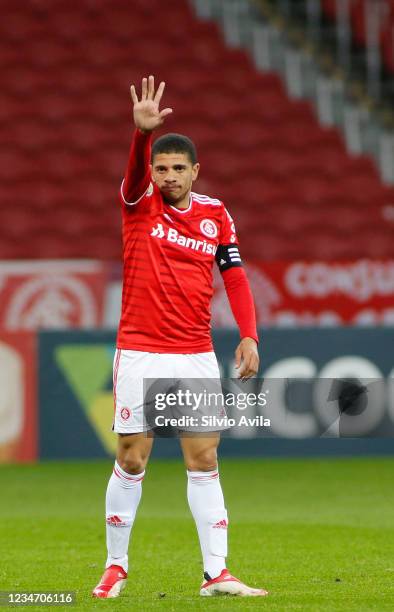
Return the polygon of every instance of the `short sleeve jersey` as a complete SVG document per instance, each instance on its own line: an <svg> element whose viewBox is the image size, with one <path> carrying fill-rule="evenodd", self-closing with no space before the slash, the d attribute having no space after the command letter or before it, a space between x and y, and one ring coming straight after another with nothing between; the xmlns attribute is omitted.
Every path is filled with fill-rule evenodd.
<svg viewBox="0 0 394 612"><path fill-rule="evenodd" d="M118 348L163 353L199 353L213 350L210 329L210 304L213 293L213 266L215 258L222 245L230 245L230 255L236 263L238 257L237 238L233 221L221 200L191 192L188 209L180 210L164 202L161 191L151 182L146 192L135 204L125 202L121 187L124 275L123 280L122 309L117 342Z"/></svg>

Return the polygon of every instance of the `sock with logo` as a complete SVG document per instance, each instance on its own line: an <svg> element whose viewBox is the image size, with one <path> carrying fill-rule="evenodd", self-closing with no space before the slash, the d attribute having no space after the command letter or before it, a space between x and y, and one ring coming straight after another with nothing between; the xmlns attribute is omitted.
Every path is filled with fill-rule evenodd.
<svg viewBox="0 0 394 612"><path fill-rule="evenodd" d="M127 573L128 569L128 549L131 530L142 493L142 482L145 472L135 475L125 472L116 461L108 484L106 496L106 536L108 555L106 565L106 569L111 565L120 565Z"/></svg>
<svg viewBox="0 0 394 612"><path fill-rule="evenodd" d="M224 505L224 500L219 478L218 470L206 472L187 471L188 481L187 495L190 509L195 520L203 558L204 572L208 574L211 579L216 578L226 566L227 546L227 531L228 521L227 512Z"/></svg>

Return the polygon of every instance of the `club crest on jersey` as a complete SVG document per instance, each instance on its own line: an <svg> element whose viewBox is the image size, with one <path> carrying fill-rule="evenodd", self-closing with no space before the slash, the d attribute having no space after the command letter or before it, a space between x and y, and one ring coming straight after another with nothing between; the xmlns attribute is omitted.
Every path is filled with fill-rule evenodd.
<svg viewBox="0 0 394 612"><path fill-rule="evenodd" d="M161 239L166 239L168 242L173 243L191 250L207 254L208 255L215 255L218 245L210 243L205 240L198 240L194 238L185 236L181 234L174 228L164 228L163 224L158 223L152 229L150 236ZM213 225L216 232L217 232L216 226L208 220L207 221ZM214 237L210 235L209 237Z"/></svg>
<svg viewBox="0 0 394 612"><path fill-rule="evenodd" d="M123 420L127 420L129 419L131 414L130 410L126 407L123 407L121 410L121 416Z"/></svg>
<svg viewBox="0 0 394 612"><path fill-rule="evenodd" d="M216 237L218 232L217 227L213 221L209 219L203 219L200 224L200 227L201 231L206 237L210 238L214 238Z"/></svg>

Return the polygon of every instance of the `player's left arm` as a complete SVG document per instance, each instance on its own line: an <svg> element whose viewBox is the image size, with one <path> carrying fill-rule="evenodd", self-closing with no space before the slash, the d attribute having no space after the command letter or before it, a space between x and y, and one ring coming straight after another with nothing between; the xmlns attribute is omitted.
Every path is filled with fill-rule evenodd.
<svg viewBox="0 0 394 612"><path fill-rule="evenodd" d="M248 279L242 264L234 223L228 212L224 209L225 215L223 222L220 241L215 258L223 279L229 303L240 332L241 340L235 352L236 367L239 371L239 378L247 379L257 374L259 366L258 339L254 302Z"/></svg>

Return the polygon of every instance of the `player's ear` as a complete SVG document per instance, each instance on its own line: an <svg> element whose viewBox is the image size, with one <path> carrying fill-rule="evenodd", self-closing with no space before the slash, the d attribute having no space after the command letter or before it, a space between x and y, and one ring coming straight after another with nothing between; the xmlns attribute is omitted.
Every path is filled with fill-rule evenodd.
<svg viewBox="0 0 394 612"><path fill-rule="evenodd" d="M192 179L194 182L197 178L199 173L200 165L201 164L197 163L193 165L192 172Z"/></svg>
<svg viewBox="0 0 394 612"><path fill-rule="evenodd" d="M150 171L152 182L155 182L153 175L153 168L152 164L149 164Z"/></svg>

